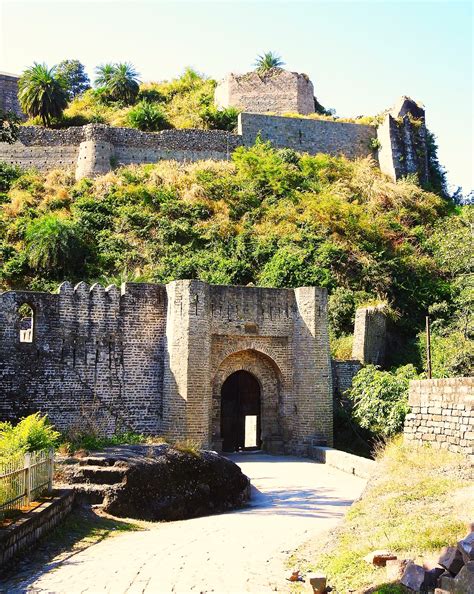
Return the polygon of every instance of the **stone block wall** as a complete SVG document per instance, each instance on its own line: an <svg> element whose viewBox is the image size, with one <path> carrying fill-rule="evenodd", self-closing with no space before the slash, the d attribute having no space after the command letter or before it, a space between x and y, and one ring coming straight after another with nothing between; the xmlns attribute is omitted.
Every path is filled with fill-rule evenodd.
<svg viewBox="0 0 474 594"><path fill-rule="evenodd" d="M417 174L421 183L429 182L429 174L427 140L427 131L425 123L425 111L412 100L406 97L402 97L394 108L387 113L382 123L377 130L377 135L380 145L378 152L378 158L381 169L395 180L411 174Z"/></svg>
<svg viewBox="0 0 474 594"><path fill-rule="evenodd" d="M373 126L312 119L273 116L251 113L241 113L238 130L241 135L245 145L252 145L259 135L263 140L271 142L275 147L282 148L288 147L301 152L307 152L311 154L324 153L335 155L344 155L351 159L373 155L370 143L372 139L377 137L377 129Z"/></svg>
<svg viewBox="0 0 474 594"><path fill-rule="evenodd" d="M409 404L411 411L406 417L404 431L404 439L408 442L420 445L429 444L435 448L443 448L453 452L465 454L474 464L474 377L459 377L443 379L419 380L410 382L409 397Z"/></svg>
<svg viewBox="0 0 474 594"><path fill-rule="evenodd" d="M0 72L0 109L6 112L12 111L20 117L25 117L20 107L18 99L18 83L19 77L15 75L6 73Z"/></svg>
<svg viewBox="0 0 474 594"><path fill-rule="evenodd" d="M263 113L270 112L279 113L292 112L307 115L315 112L314 89L312 83L306 75L277 68L273 68L264 74L252 72L240 75L230 73L223 80L219 82L215 90L215 103L220 108L234 107L246 112Z"/></svg>
<svg viewBox="0 0 474 594"><path fill-rule="evenodd" d="M385 359L385 355L387 336L387 318L384 306L360 307L356 311L354 330L354 336L352 354L352 358L359 361L364 364L384 365Z"/></svg>
<svg viewBox="0 0 474 594"><path fill-rule="evenodd" d="M311 119L274 116L255 113L243 113L239 114L238 133L214 130L167 130L155 133L147 133L127 128L113 128L101 125L90 125L59 130L52 130L34 126L21 128L18 141L13 144L0 143L0 161L26 168L32 167L42 171L58 168L74 169L77 179L103 174L120 165L151 163L164 159L177 160L181 162L197 161L205 159L228 160L235 149L241 145L252 146L258 136L269 141L277 148L289 148L310 154L325 153L345 156L352 159L370 156L378 157L381 170L395 179L411 173L418 172L422 181L427 178L426 128L422 125L414 126L404 107L397 112L404 114L402 124L389 114L378 130L373 126ZM377 156L370 145L376 137L382 144Z"/></svg>

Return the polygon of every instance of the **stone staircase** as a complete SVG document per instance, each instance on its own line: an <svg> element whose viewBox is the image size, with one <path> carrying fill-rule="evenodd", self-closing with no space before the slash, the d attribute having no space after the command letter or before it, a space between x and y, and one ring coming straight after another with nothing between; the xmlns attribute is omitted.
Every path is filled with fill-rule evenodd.
<svg viewBox="0 0 474 594"><path fill-rule="evenodd" d="M80 503L96 505L100 505L104 502L105 496L123 484L129 465L124 461L111 458L106 455L94 454L81 458L64 458L56 461L56 475L58 487L73 488L76 492L76 498Z"/></svg>

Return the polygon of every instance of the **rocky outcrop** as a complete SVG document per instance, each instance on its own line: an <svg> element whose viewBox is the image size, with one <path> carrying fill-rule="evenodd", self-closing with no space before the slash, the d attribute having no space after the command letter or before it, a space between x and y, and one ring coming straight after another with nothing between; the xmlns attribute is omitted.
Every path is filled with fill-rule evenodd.
<svg viewBox="0 0 474 594"><path fill-rule="evenodd" d="M61 470L63 481L75 487L79 497L88 502L102 504L103 510L113 515L153 521L160 520L170 521L190 518L229 510L243 505L249 497L250 481L233 462L213 452L205 451L194 452L177 449L166 444L158 445L108 448L102 452L79 459L67 459Z"/></svg>

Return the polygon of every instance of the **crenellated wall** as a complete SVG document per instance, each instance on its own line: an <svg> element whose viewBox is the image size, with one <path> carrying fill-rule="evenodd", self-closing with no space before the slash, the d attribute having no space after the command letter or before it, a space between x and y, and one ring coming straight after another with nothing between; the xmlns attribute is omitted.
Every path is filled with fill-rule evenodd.
<svg viewBox="0 0 474 594"><path fill-rule="evenodd" d="M18 418L36 410L47 413L55 425L62 428L78 425L83 428L90 426L107 433L132 427L136 430L154 433L161 430L164 332L166 321L166 289L157 285L126 283L121 291L114 286L105 289L97 284L91 287L81 282L74 288L68 283L62 283L57 294L19 291L0 294L0 418ZM33 342L20 342L20 318L19 307L27 303L33 310Z"/></svg>
<svg viewBox="0 0 474 594"><path fill-rule="evenodd" d="M262 442L267 450L307 453L313 442L332 444L332 383L327 322L327 291L318 288L270 289L247 287L212 286L199 281L179 280L165 286L127 282L123 288L62 284L57 294L17 291L0 294L0 419L14 419L38 410L48 415L58 428L92 428L104 434L126 429L178 438L190 438L219 449L222 442L220 432L220 402L222 384L233 371L246 370L253 374L261 388ZM34 310L32 342L21 342L26 330L20 307L26 303Z"/></svg>

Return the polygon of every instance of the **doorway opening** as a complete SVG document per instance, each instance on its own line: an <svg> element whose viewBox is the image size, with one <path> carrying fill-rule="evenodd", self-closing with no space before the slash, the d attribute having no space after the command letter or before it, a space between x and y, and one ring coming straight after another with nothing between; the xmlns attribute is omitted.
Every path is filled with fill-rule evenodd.
<svg viewBox="0 0 474 594"><path fill-rule="evenodd" d="M221 393L221 436L223 440L222 451L231 452L242 450L257 449L261 448L261 401L260 386L257 380L251 373L242 370L233 373L226 380L222 386Z"/></svg>

